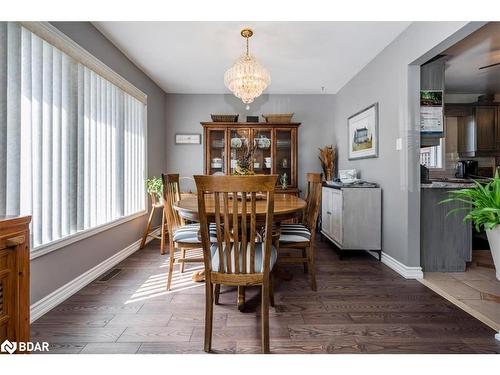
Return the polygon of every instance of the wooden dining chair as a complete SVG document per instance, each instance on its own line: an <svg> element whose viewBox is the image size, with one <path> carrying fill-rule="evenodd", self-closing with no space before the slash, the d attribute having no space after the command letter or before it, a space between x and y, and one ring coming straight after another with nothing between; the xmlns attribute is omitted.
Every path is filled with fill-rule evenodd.
<svg viewBox="0 0 500 375"><path fill-rule="evenodd" d="M315 259L315 244L316 228L319 214L321 198L321 183L322 181L320 173L307 173L306 207L305 207L301 223L295 224L281 224L279 231L280 231L279 241L275 241L275 245L278 249L287 248L298 249L302 250L302 255L298 257L292 256L283 257L278 258L280 263L302 263L304 266L304 271L310 274L312 290L316 291L317 287L316 282Z"/></svg>
<svg viewBox="0 0 500 375"><path fill-rule="evenodd" d="M272 294L270 283L270 275L277 258L277 250L272 244L272 228L274 204L274 192L277 176L273 175L267 176L260 175L256 176L194 176L196 182L198 194L198 209L204 256L206 293L205 330L204 350L209 353L211 349L214 296L214 286L219 285L236 286L240 288L247 286L260 285L262 294L261 319L262 349L263 353L269 353L269 305ZM256 242L258 228L256 210L257 192L265 193L267 199L264 226L265 226L263 242ZM216 231L216 242L212 243L210 237L210 223L215 223Z"/></svg>
<svg viewBox="0 0 500 375"><path fill-rule="evenodd" d="M169 235L169 267L167 281L167 290L171 290L171 285L174 266L176 260L175 255L176 250L179 249L181 253L177 261L180 265L180 273L184 272L184 263L203 263L203 257L186 257L187 251L197 249L201 249L201 239L199 231L200 227L199 224L187 224L184 220L174 208L173 204L181 199L181 195L179 183L179 174L162 174L163 186L164 208L164 213ZM213 240L215 240L215 225L212 231Z"/></svg>

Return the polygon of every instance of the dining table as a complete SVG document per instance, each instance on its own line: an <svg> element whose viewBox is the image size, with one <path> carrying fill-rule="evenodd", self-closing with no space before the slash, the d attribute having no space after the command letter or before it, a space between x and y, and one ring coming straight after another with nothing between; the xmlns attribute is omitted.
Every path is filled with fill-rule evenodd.
<svg viewBox="0 0 500 375"><path fill-rule="evenodd" d="M280 223L295 219L301 215L306 206L306 201L298 196L291 194L279 193L275 193L274 196L273 222L279 227ZM181 199L173 204L173 208L177 211L182 218L189 221L199 222L198 205L197 195L188 195L186 196L181 196ZM257 224L264 224L267 210L267 199L256 199L256 218ZM205 209L210 222L215 216L215 200L213 195L205 195ZM239 310L243 311L245 302L245 291L244 287L238 287L238 297L237 301ZM241 203L238 210L238 214L241 215Z"/></svg>

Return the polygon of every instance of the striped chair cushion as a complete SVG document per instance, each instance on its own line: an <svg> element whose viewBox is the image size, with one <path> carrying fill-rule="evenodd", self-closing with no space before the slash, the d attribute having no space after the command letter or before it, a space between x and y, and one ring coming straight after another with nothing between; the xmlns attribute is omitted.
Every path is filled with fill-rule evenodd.
<svg viewBox="0 0 500 375"><path fill-rule="evenodd" d="M307 227L301 224L282 224L281 227L280 242L284 243L305 242L310 241L311 237L311 233Z"/></svg>
<svg viewBox="0 0 500 375"><path fill-rule="evenodd" d="M259 273L263 272L263 243L255 243L254 252L254 262L255 272ZM217 249L217 245L212 245L211 249L212 255L212 268L215 272L219 270L219 253ZM270 271L272 270L276 262L277 258L277 250L273 245L271 248L270 267ZM249 273L250 271L250 243L247 246L247 263L246 261L247 268L246 272ZM234 258L233 244L231 244L231 252L230 256L231 262L231 270L234 272L235 259ZM242 254L240 250L239 255L239 263L240 271L242 268ZM226 248L223 244L223 255L225 261L227 259L225 254Z"/></svg>
<svg viewBox="0 0 500 375"><path fill-rule="evenodd" d="M173 239L174 242L183 243L201 243L200 227L198 223L194 224L188 224L179 228L174 232ZM210 243L216 243L217 239L216 224L211 222L209 226L210 238ZM262 237L257 232L256 237L256 242L262 242Z"/></svg>
<svg viewBox="0 0 500 375"><path fill-rule="evenodd" d="M188 224L179 228L174 232L173 239L174 242L183 243L201 243L200 227L198 223L194 224ZM214 223L210 225L210 230L209 228L210 236L210 242L217 242L216 233L216 227Z"/></svg>

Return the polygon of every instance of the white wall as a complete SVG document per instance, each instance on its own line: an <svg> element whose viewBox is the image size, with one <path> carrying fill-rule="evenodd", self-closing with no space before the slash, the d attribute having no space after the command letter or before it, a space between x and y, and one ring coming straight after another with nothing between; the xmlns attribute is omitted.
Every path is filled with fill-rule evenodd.
<svg viewBox="0 0 500 375"><path fill-rule="evenodd" d="M286 113L295 112L292 121L301 122L298 132L298 166L299 188L305 192L305 172L322 172L318 158L318 148L331 143L333 138L334 130L332 126L334 116L333 103L333 95L263 95L255 100L250 106L250 110L246 111L245 106L239 99L230 94L167 94L165 100L166 122L166 147L167 172L172 173L179 173L183 176L190 176L204 173L203 164L203 145L175 145L175 133L204 133L200 121L211 121L210 113L231 114L240 114L239 120L245 122L247 115L259 115L269 113Z"/></svg>

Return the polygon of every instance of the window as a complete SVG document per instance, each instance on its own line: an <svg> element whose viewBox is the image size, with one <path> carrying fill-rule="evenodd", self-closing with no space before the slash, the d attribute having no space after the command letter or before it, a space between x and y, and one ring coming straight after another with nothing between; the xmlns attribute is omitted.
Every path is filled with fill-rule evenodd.
<svg viewBox="0 0 500 375"><path fill-rule="evenodd" d="M428 168L433 169L444 169L444 153L443 138L440 139L440 144L436 146L428 147L424 147L420 149L420 164L424 165Z"/></svg>
<svg viewBox="0 0 500 375"><path fill-rule="evenodd" d="M131 85L106 67L101 69L106 78L88 66L100 67L100 63L79 47L68 48L69 54L45 40L47 35L52 36L50 25L30 23L31 27L43 31L44 40L22 24L11 22L0 22L0 215L32 214L32 248L36 249L81 232L145 211L144 179L145 175L145 145L146 123L145 98L137 94L137 89L124 90ZM58 47L65 46L65 38L55 32L53 39Z"/></svg>

